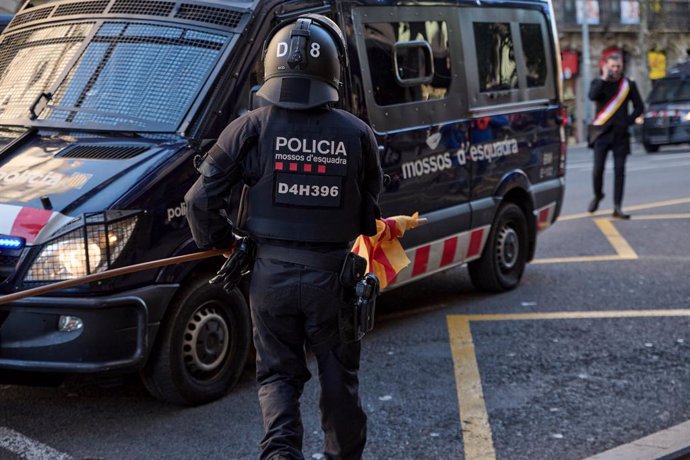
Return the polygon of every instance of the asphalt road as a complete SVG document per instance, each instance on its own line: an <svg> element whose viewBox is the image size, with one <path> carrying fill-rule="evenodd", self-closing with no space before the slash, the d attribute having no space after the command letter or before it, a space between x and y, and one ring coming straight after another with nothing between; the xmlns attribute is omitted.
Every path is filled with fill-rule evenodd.
<svg viewBox="0 0 690 460"><path fill-rule="evenodd" d="M690 419L690 282L690 182L690 148L683 147L645 156L638 148L629 159L624 207L634 215L631 221L610 221L612 178L609 163L602 212L593 218L583 213L590 198L591 155L586 149L572 148L569 155L566 196L561 221L540 236L536 261L527 268L520 288L500 296L475 293L464 268L454 269L387 293L380 300L377 327L364 341L360 392L369 417L369 437L366 459L462 459L481 454L500 459L582 459ZM75 378L59 388L0 386L0 447L0 459L36 458L113 459L255 459L262 430L251 365L234 391L220 401L193 409L158 404L134 378L109 388ZM310 381L302 398L306 458L321 458L317 383Z"/></svg>

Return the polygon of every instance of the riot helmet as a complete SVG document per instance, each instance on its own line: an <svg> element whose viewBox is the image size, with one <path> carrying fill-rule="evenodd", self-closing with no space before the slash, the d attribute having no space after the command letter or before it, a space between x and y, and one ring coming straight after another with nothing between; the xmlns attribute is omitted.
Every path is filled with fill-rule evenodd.
<svg viewBox="0 0 690 460"><path fill-rule="evenodd" d="M282 24L275 28L263 50L264 76L264 83L257 94L278 106L290 109L308 109L339 100L339 90L341 82L341 66L346 65L346 57L345 40L341 30L330 18L316 14L301 15L297 20L286 25Z"/></svg>

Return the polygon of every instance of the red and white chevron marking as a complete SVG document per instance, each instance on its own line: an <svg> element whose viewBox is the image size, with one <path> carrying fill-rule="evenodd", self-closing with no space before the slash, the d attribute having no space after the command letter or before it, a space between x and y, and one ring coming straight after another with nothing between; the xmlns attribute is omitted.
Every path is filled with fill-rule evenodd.
<svg viewBox="0 0 690 460"><path fill-rule="evenodd" d="M545 230L551 226L553 222L554 218L554 214L556 209L556 202L552 202L545 206L534 211L535 216L537 221L537 231L540 232Z"/></svg>
<svg viewBox="0 0 690 460"><path fill-rule="evenodd" d="M54 211L4 204L0 204L0 234L22 237L26 239L27 244L39 244L49 235L73 219L73 218Z"/></svg>
<svg viewBox="0 0 690 460"><path fill-rule="evenodd" d="M412 263L401 271L390 284L388 288L392 286L397 287L408 282L445 270L453 266L460 265L479 258L486 243L490 229L490 225L486 225L420 246L405 251Z"/></svg>

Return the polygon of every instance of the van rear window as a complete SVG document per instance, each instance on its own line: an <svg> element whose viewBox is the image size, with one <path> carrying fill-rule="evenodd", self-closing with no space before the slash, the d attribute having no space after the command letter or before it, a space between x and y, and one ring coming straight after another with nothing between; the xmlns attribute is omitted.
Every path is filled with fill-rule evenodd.
<svg viewBox="0 0 690 460"><path fill-rule="evenodd" d="M545 85L547 72L546 61L546 56L540 24L525 24L521 23L519 27L525 60L526 72L526 82L528 87L541 87Z"/></svg>

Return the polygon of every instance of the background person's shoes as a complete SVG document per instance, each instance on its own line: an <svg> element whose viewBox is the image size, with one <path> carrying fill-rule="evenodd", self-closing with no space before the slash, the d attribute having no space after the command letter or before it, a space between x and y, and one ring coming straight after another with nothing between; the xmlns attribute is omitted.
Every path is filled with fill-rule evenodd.
<svg viewBox="0 0 690 460"><path fill-rule="evenodd" d="M612 216L615 218L622 219L630 219L630 215L623 212L620 206L615 206L614 209Z"/></svg>
<svg viewBox="0 0 690 460"><path fill-rule="evenodd" d="M595 196L589 204L588 209L589 213L594 213L598 208L600 201L604 198L604 194L600 196Z"/></svg>

